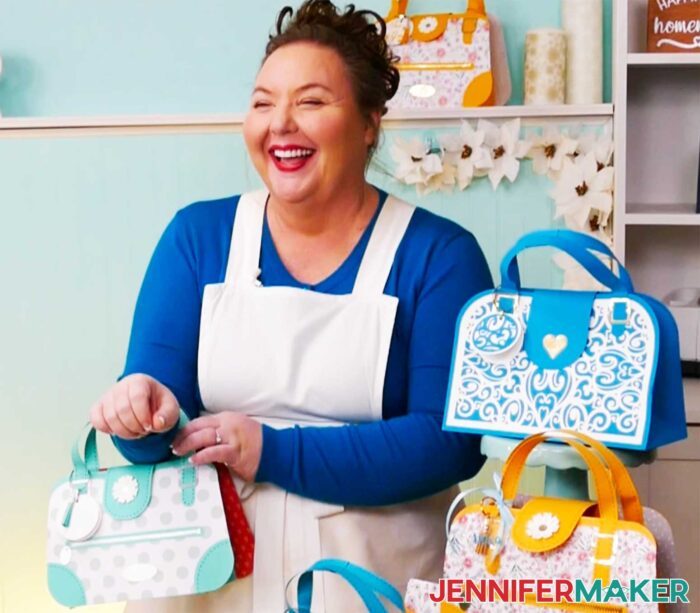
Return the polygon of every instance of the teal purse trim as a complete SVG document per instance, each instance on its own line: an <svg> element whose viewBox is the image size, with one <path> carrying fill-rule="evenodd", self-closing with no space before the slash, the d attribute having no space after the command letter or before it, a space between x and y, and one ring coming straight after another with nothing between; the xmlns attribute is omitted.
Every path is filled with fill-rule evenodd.
<svg viewBox="0 0 700 613"><path fill-rule="evenodd" d="M136 518L143 514L150 503L153 477L155 470L155 465L144 464L111 468L107 472L104 495L104 508L114 519L127 520ZM116 482L123 477L130 477L135 481L137 488L136 496L131 502L121 503L115 498L113 489Z"/></svg>
<svg viewBox="0 0 700 613"><path fill-rule="evenodd" d="M195 490L197 483L196 467L188 464L181 469L180 478L180 484L182 495L182 501L185 506L192 506L195 501Z"/></svg>
<svg viewBox="0 0 700 613"><path fill-rule="evenodd" d="M227 583L235 579L234 562L234 556L229 538L220 541L209 548L198 563L195 575L195 587L196 593L202 593L217 590Z"/></svg>
<svg viewBox="0 0 700 613"><path fill-rule="evenodd" d="M72 570L65 566L57 564L47 564L47 571L48 589L55 600L61 604L68 607L75 607L85 605L86 601L85 591L81 582L77 576Z"/></svg>
<svg viewBox="0 0 700 613"><path fill-rule="evenodd" d="M66 545L73 549L82 549L94 547L109 547L114 545L129 544L158 541L168 539L177 539L202 536L204 532L203 527L196 527L194 528L184 528L145 532L124 534L100 537L94 537L87 541L71 542Z"/></svg>

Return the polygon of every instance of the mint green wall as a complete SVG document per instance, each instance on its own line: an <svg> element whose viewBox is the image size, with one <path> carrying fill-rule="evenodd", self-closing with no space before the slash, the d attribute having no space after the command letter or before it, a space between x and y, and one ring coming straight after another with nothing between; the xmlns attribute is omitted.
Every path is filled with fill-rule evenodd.
<svg viewBox="0 0 700 613"><path fill-rule="evenodd" d="M0 110L4 116L53 116L126 114L244 112L258 62L276 13L285 3L280 0L258 0L254 3L217 0L150 0L146 2L115 0L7 0L0 4L0 53L5 63L4 76L0 77ZM522 57L526 30L560 25L560 0L487 0L487 9L504 23L514 89L513 104L522 102ZM468 0L411 0L410 12L462 11ZM363 0L355 4L387 14L390 0ZM606 0L606 48L609 61L612 0ZM610 71L606 71L606 101L610 101Z"/></svg>
<svg viewBox="0 0 700 613"><path fill-rule="evenodd" d="M195 200L219 197L257 186L259 181L247 161L240 134L188 134L6 137L0 130L0 276L4 289L0 303L0 418L3 436L0 448L3 492L0 516L0 613L61 611L46 591L44 549L48 492L51 485L70 471L69 450L85 421L90 405L117 377L123 364L134 302L148 258L164 226L177 209ZM145 2L62 0L5 0L0 6L0 54L5 60L5 74L0 79L0 107L5 115L56 115L243 111L265 33L282 2L267 1L246 5L244 22L240 3L207 0L197 3L157 0ZM524 231L551 225L552 208L546 179L532 175L527 161L518 182L493 191L485 179L463 193L418 198L413 190L396 185L384 174L374 171L371 178L395 193L458 221L476 234L494 270L503 251ZM530 27L558 23L558 1L489 0L489 7L503 18L512 49L523 46L520 34ZM559 278L546 252L527 257L525 280L532 285L555 285ZM397 134L388 129L379 157L382 166L392 168L386 147ZM104 465L119 462L119 457L100 437ZM427 5L459 8L460 2L415 2L416 10ZM123 609L117 605L82 609L112 613ZM360 2L384 12L388 2ZM519 62L511 57L516 85L520 81ZM418 131L401 132L404 138L423 133Z"/></svg>

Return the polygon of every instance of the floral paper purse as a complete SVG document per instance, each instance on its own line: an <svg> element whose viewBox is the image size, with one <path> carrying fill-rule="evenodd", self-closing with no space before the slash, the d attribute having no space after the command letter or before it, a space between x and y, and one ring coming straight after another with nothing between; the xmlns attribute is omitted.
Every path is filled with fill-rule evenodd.
<svg viewBox="0 0 700 613"><path fill-rule="evenodd" d="M402 109L453 109L468 107L488 106L494 104L494 83L490 53L490 27L483 0L469 0L466 12L457 14L447 13L406 16L408 0L392 0L392 7L386 19L387 25L386 39L393 51L400 59L397 67L401 74L399 90L387 106Z"/></svg>
<svg viewBox="0 0 700 613"><path fill-rule="evenodd" d="M455 579L475 585L488 580L530 579L582 581L591 595L589 602L572 602L573 598L538 603L534 592L525 593L509 602L486 602L488 598L475 592L456 599L470 602L436 603L429 595L439 596L438 584L412 579L408 584L405 599L406 613L459 613L466 610L475 613L533 613L544 610L587 613L657 613L657 603L613 595L629 587L631 579L638 583L647 581L646 597L651 591L648 581L656 578L656 540L644 524L642 507L629 472L615 454L593 439L572 431L546 431L525 439L512 451L502 470L502 479L497 490L483 490L485 496L480 503L467 505L450 521L453 511L464 497L478 490L467 490L455 500L448 514L448 535L444 567L444 579ZM588 465L598 501L538 497L530 498L521 508L512 508L521 474L528 456L538 445L549 440L563 441L575 449Z"/></svg>

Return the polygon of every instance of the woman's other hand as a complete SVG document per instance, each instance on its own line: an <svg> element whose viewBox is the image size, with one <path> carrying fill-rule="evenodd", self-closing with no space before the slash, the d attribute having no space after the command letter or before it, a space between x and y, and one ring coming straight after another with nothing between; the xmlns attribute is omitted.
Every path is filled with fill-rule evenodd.
<svg viewBox="0 0 700 613"><path fill-rule="evenodd" d="M179 422L179 404L174 394L165 386L150 376L143 374L132 374L124 378L111 387L90 409L90 420L95 429L108 434L112 434L125 439L135 439L144 437L148 434L168 431Z"/></svg>
<svg viewBox="0 0 700 613"><path fill-rule="evenodd" d="M262 426L255 420L241 413L229 412L222 412L217 414L200 417L193 420L178 432L172 444L173 453L180 456L198 450L189 460L196 465L217 462L230 466L243 480L252 481L256 475L260 460L262 448Z"/></svg>

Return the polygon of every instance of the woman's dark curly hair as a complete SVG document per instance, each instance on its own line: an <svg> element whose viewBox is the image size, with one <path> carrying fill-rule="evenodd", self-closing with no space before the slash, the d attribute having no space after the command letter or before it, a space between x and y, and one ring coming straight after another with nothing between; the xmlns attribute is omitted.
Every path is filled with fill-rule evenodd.
<svg viewBox="0 0 700 613"><path fill-rule="evenodd" d="M397 60L385 40L386 25L381 16L370 10L356 10L354 4L349 4L342 13L330 0L305 0L295 13L291 6L285 6L278 14L275 33L271 35L265 51L264 63L274 51L285 45L296 42L313 42L332 49L338 53L347 67L358 107L363 116L369 121L371 113L378 112L383 116L387 110L386 103L395 95L399 84L399 72L394 64ZM376 142L370 149L370 156L376 146Z"/></svg>

